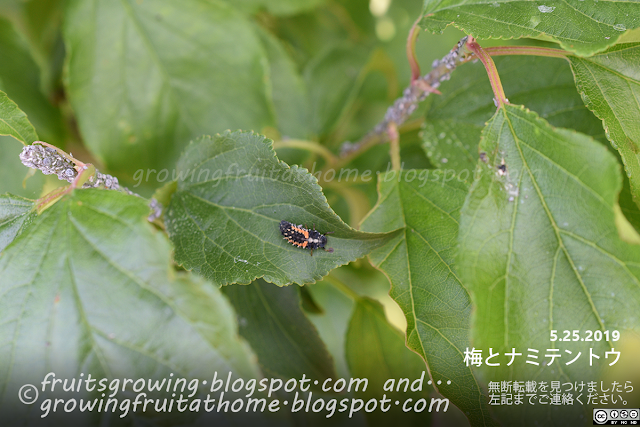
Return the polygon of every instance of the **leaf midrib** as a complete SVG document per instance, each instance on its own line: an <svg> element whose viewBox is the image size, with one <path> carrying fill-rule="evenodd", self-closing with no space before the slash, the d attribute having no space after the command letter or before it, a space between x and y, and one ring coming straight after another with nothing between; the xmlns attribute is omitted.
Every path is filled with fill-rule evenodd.
<svg viewBox="0 0 640 427"><path fill-rule="evenodd" d="M410 335L416 333L421 346L423 356L427 364L430 365L430 360L428 360L423 341L418 331L417 322L425 325L434 330L453 348L462 356L462 353L458 347L451 342L439 329L422 319L416 315L413 288L413 277L411 274L411 269L409 260L407 234L409 225L406 220L404 209L404 203L400 203L403 223L405 224L404 232L404 236L406 252L408 278L413 317L416 325ZM464 290L466 293L466 290L457 276L452 270L450 265L444 261L440 255L417 230L416 233L421 238L446 266ZM486 415L483 408L482 395L481 389L475 377L471 372L471 368L466 369L471 375L477 387L479 403L479 408L482 415L483 424L487 425L484 423ZM433 382L432 385L436 391L439 391L436 382ZM457 224L459 223L448 213L446 214ZM429 202L433 205L442 210L430 201ZM407 336L407 343L410 337ZM410 185L409 187L415 191ZM423 199L427 200L424 196ZM400 188L398 190L400 194Z"/></svg>
<svg viewBox="0 0 640 427"><path fill-rule="evenodd" d="M542 205L556 237L558 243L567 258L576 277L588 301L594 315L599 325L601 330L605 330L603 322L597 310L588 290L575 266L573 259L566 248L559 229L554 219L543 195L523 153L520 144L522 142L517 135L505 107L500 108L514 140L514 144L518 150L523 165L526 169ZM613 348L612 344L608 342L609 346Z"/></svg>
<svg viewBox="0 0 640 427"><path fill-rule="evenodd" d="M202 335L199 329L182 310L178 309L176 305L168 298L152 287L147 285L136 277L130 274L130 272L122 269L119 265L115 264L109 257L96 247L90 239L86 236L73 216L69 216L69 221L74 227L81 238L103 259L117 271L144 290L155 296L172 309L172 311L178 315L182 321L186 322L195 332L203 338L203 341L213 352L217 356L229 366L227 359L219 352L207 338ZM119 345L138 352L175 371L185 373L175 366L172 366L170 362L162 360L155 355L148 353L132 344L124 343L118 340L109 339ZM111 219L111 216L98 210L92 209L96 212L104 215ZM86 324L89 329L99 331L97 328L93 328L90 324Z"/></svg>
<svg viewBox="0 0 640 427"><path fill-rule="evenodd" d="M1 122L3 123L12 130L21 138L20 141L26 144L26 139L28 139L24 137L21 132L17 130L11 125L10 125L8 121L2 118L0 121ZM9 136L15 137L15 135L0 133L0 135ZM13 123L16 120L12 120Z"/></svg>

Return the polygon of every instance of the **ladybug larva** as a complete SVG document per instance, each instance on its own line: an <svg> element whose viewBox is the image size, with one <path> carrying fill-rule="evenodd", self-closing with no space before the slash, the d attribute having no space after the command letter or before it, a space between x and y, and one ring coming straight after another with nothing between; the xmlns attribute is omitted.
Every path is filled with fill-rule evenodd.
<svg viewBox="0 0 640 427"><path fill-rule="evenodd" d="M302 248L311 250L311 257L314 249L323 249L328 252L333 252L333 248L325 248L327 241L326 234L330 234L333 232L330 232L323 234L315 230L315 225L313 231L301 225L296 225L284 220L280 221L280 229L281 233L288 242L295 246Z"/></svg>

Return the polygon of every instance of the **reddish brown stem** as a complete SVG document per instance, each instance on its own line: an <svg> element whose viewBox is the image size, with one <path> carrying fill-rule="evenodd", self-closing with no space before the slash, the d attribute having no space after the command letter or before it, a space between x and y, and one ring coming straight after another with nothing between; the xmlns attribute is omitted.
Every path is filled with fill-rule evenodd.
<svg viewBox="0 0 640 427"><path fill-rule="evenodd" d="M494 62L487 52L476 42L474 38L470 36L467 45L472 52L481 60L488 74L495 97L496 106L500 107L508 102L502 86L498 72Z"/></svg>
<svg viewBox="0 0 640 427"><path fill-rule="evenodd" d="M392 164L393 171L401 171L400 151L399 142L400 138L397 125L392 121L388 126L387 131L390 141L390 156Z"/></svg>
<svg viewBox="0 0 640 427"><path fill-rule="evenodd" d="M411 70L411 81L412 83L416 81L420 78L421 74L420 67L416 57L415 48L416 41L419 33L419 27L418 25L421 18L418 18L413 25L409 33L406 46L406 52L408 60Z"/></svg>
<svg viewBox="0 0 640 427"><path fill-rule="evenodd" d="M439 91L428 84L421 79L421 72L415 51L415 46L419 31L419 25L420 18L417 19L413 25L409 33L406 46L406 51L408 60L411 70L411 85L418 85L423 91L442 95Z"/></svg>
<svg viewBox="0 0 640 427"><path fill-rule="evenodd" d="M485 48L484 50L489 56L513 55L543 56L561 58L567 59L569 53L560 49L546 48L531 46L498 46Z"/></svg>

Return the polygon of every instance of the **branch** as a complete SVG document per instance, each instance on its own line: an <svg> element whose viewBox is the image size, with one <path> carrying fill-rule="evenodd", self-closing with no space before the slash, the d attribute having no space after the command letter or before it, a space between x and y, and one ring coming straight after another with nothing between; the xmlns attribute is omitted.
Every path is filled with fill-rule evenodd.
<svg viewBox="0 0 640 427"><path fill-rule="evenodd" d="M307 150L314 153L318 154L324 158L329 164L333 164L337 160L333 153L324 146L312 141L301 140L295 139L285 139L274 142L273 147L274 149L283 148L294 148Z"/></svg>
<svg viewBox="0 0 640 427"><path fill-rule="evenodd" d="M464 36L451 51L440 60L435 60L432 65L432 70L424 76L412 82L410 86L405 89L401 98L397 99L393 105L388 109L383 120L375 126L373 130L356 143L344 142L341 148L341 157L351 158L373 145L388 140L387 132L390 124L394 123L396 127L400 127L410 116L414 112L418 105L444 81L450 79L450 74L457 66L475 58L473 52L468 49L467 44L468 37Z"/></svg>

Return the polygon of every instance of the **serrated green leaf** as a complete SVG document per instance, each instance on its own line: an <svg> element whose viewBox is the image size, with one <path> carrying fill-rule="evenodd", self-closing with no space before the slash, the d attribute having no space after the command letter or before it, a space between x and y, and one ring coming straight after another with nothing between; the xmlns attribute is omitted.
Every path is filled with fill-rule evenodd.
<svg viewBox="0 0 640 427"><path fill-rule="evenodd" d="M478 38L497 38L506 39L526 37L547 37L560 43L564 49L582 56L589 55L602 50L614 44L625 31L640 27L640 5L634 0L615 1L611 0L571 0L567 1L553 0L536 0L532 1L518 0L425 0L422 19L419 25L430 31L443 31L448 25L452 25Z"/></svg>
<svg viewBox="0 0 640 427"><path fill-rule="evenodd" d="M603 53L587 58L569 57L577 87L587 107L591 110L602 120L608 137L612 144L620 153L630 180L632 193L635 202L640 205L640 106L639 102L640 94L640 43L630 43L615 46Z"/></svg>
<svg viewBox="0 0 640 427"><path fill-rule="evenodd" d="M34 128L23 111L19 109L16 103L9 99L6 93L0 91L0 135L4 135L11 136L24 144L30 144L39 139Z"/></svg>
<svg viewBox="0 0 640 427"><path fill-rule="evenodd" d="M601 370L613 361L605 358L605 352L616 346L614 341L553 342L549 330L580 330L584 338L585 330L640 330L640 318L637 308L640 303L640 247L621 242L614 221L614 212L621 185L620 168L614 156L603 146L587 136L568 130L554 128L534 113L518 106L506 105L497 111L484 130L481 149L487 153L487 164L479 162L478 174L461 214L459 268L462 279L470 292L476 308L472 321L473 347L483 350L486 357L490 348L503 357L501 367L479 367L485 381L596 381ZM524 405L517 412L500 406L493 407L505 424L533 425L542 421L547 426L581 422L583 408L565 406L562 411ZM526 362L529 348L539 350L539 367ZM524 355L508 366L505 354L513 349ZM548 348L558 349L562 359L549 363ZM590 366L590 349L602 358ZM584 356L573 363L567 363L579 353Z"/></svg>
<svg viewBox="0 0 640 427"><path fill-rule="evenodd" d="M304 169L279 162L272 147L272 141L256 134L245 132L227 132L213 137L204 137L192 143L182 156L177 167L178 188L165 215L168 233L175 246L175 258L178 263L203 275L218 284L247 283L261 277L280 286L292 283L302 284L315 282L334 268L364 256L393 237L394 233L362 233L350 228L330 209L315 178ZM333 254L317 249L311 257L308 250L295 247L284 240L279 229L280 220L316 227L322 233L335 232L328 237L328 247L334 248Z"/></svg>
<svg viewBox="0 0 640 427"><path fill-rule="evenodd" d="M370 255L371 262L387 275L391 283L390 295L399 304L407 319L407 346L422 356L428 366L432 380L453 383L436 387L441 394L448 398L466 414L472 425L494 425L486 405L487 400L471 371L463 362L463 352L469 344L469 320L471 309L469 297L453 266L455 255L459 213L469 187L455 179L446 181L441 174L435 181L429 170L415 171L403 171L399 179L394 172L379 176L379 202L361 226L363 230L379 232L403 227L403 233Z"/></svg>
<svg viewBox="0 0 640 427"><path fill-rule="evenodd" d="M302 379L303 375L312 380L323 381L327 378L336 378L334 363L316 329L302 311L298 291L295 287L287 287L283 288L267 283L262 280L258 280L246 286L228 286L223 288L223 292L230 300L239 318L240 333L250 344L256 353L263 371L266 376Z"/></svg>
<svg viewBox="0 0 640 427"><path fill-rule="evenodd" d="M494 96L486 73L481 63L464 65L453 72L451 80L443 83L439 89L443 95L436 97L429 97L423 136L425 151L434 165L441 168L451 168L461 173L467 169L466 175L471 179L479 156L478 145L482 128L495 112ZM512 56L494 58L506 95L512 103L525 105L539 114L554 126L571 128L598 138L605 139L601 124L583 104L582 99L576 91L573 76L566 61L560 59L550 58Z"/></svg>
<svg viewBox="0 0 640 427"><path fill-rule="evenodd" d="M76 0L68 2L64 28L66 46L68 50L66 82L71 103L74 108L85 143L112 171L131 174L138 169L167 167L172 165L188 141L202 134L240 128L259 130L274 123L266 96L265 73L266 56L252 25L244 15L222 2L196 0L183 3L169 0L147 1Z"/></svg>
<svg viewBox="0 0 640 427"><path fill-rule="evenodd" d="M238 376L255 377L258 372L248 345L238 337L235 313L217 288L197 277L174 272L171 267L169 241L146 221L148 208L144 199L106 190L76 190L42 213L0 256L0 369L0 391L3 414L29 411L29 406L17 403L18 389L25 383L39 384L48 372L55 372L56 378L80 378L81 373L97 378L170 378L170 373L177 377L211 379L216 370L218 375L232 371ZM32 413L40 419L40 413L34 409ZM41 400L52 394L41 393ZM73 397L86 396L80 392Z"/></svg>
<svg viewBox="0 0 640 427"><path fill-rule="evenodd" d="M32 212L35 205L35 201L8 194L0 195L0 254L23 230L33 219L36 215Z"/></svg>
<svg viewBox="0 0 640 427"><path fill-rule="evenodd" d="M389 425L390 422L399 423L404 426L413 425L425 426L429 424L429 417L425 414L412 411L404 412L401 407L395 405L396 398L403 402L410 397L415 402L421 398L427 398L432 387L428 385L429 377L423 360L404 345L405 338L403 334L388 323L382 306L377 301L366 298L361 298L356 301L355 309L349 323L349 327L346 338L346 356L351 376L357 378L367 378L368 382L367 390L354 393L358 398L382 400L383 395L391 400L389 412L376 411L366 415L370 425ZM408 385L406 393L403 386L398 385L401 379L408 379L414 386L414 392ZM393 380L392 391L384 390L385 385L389 387L388 380Z"/></svg>

